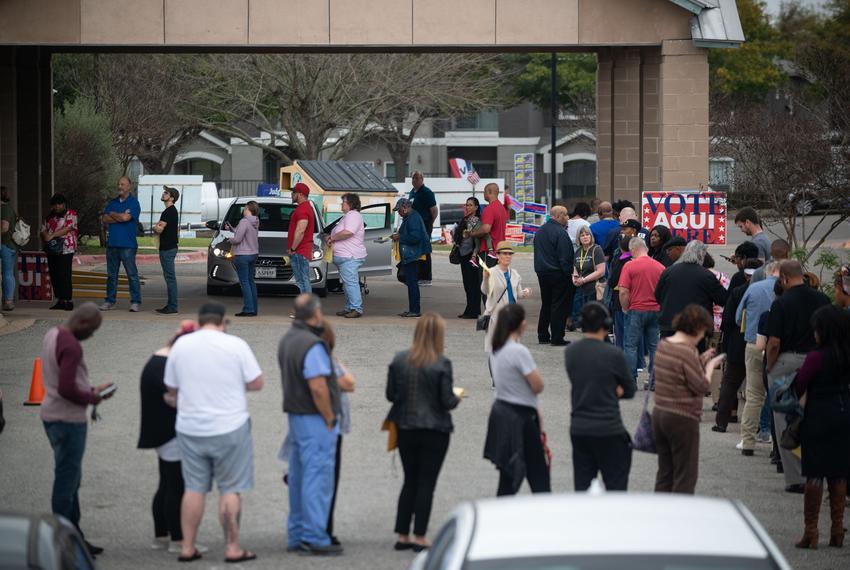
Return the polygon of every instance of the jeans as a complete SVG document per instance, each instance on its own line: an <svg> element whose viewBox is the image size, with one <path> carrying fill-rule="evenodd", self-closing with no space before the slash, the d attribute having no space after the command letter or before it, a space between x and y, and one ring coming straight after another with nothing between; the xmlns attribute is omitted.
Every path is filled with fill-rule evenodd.
<svg viewBox="0 0 850 570"><path fill-rule="evenodd" d="M290 260L293 272L293 276L299 289L300 293L309 293L313 291L310 284L310 272L309 261L303 256L296 253L290 254Z"/></svg>
<svg viewBox="0 0 850 570"><path fill-rule="evenodd" d="M15 248L4 245L0 246L0 259L2 262L2 296L4 301L13 301L15 298L16 274L18 253Z"/></svg>
<svg viewBox="0 0 850 570"><path fill-rule="evenodd" d="M86 443L87 423L72 423L60 421L43 421L44 427L54 455L54 479L51 499L52 513L66 517L79 531L80 511L78 494L81 482L82 472L82 462Z"/></svg>
<svg viewBox="0 0 850 570"><path fill-rule="evenodd" d="M114 304L117 297L118 274L121 263L123 264L128 279L131 304L141 304L141 296L140 285L136 263L136 248L116 247L108 247L106 252L107 268L107 289L105 301Z"/></svg>
<svg viewBox="0 0 850 570"><path fill-rule="evenodd" d="M258 303L257 288L254 280L254 276L257 254L251 255L236 255L233 260L233 264L238 276L243 297L242 313L257 313L258 309Z"/></svg>
<svg viewBox="0 0 850 570"><path fill-rule="evenodd" d="M766 397L760 413L759 424L759 433L767 433L771 431L772 414L772 410L770 402L770 398Z"/></svg>
<svg viewBox="0 0 850 570"><path fill-rule="evenodd" d="M398 429L398 448L404 472L404 481L398 501L395 533L405 535L410 534L411 520L413 520L414 535L422 536L426 534L433 502L433 496L440 470L448 449L450 438L450 433L426 429Z"/></svg>
<svg viewBox="0 0 850 570"><path fill-rule="evenodd" d="M625 352L628 364L634 380L636 381L639 362L643 360L643 352L645 346L648 350L650 375L654 359L659 337L658 311L644 311L630 310L625 316Z"/></svg>
<svg viewBox="0 0 850 570"><path fill-rule="evenodd" d="M412 262L402 265L406 284L408 289L409 312L417 314L421 312L420 300L419 279L418 270L419 272L419 259Z"/></svg>
<svg viewBox="0 0 850 570"><path fill-rule="evenodd" d="M166 307L169 309L178 310L178 294L175 267L175 260L177 252L177 248L172 249L159 252L159 257L167 290L168 299Z"/></svg>
<svg viewBox="0 0 850 570"><path fill-rule="evenodd" d="M622 349L625 349L625 315L622 310L616 308L611 311L614 323L613 329L615 345Z"/></svg>
<svg viewBox="0 0 850 570"><path fill-rule="evenodd" d="M328 546L331 542L327 530L328 519L333 492L334 466L337 446L338 426L329 431L323 417L318 414L288 414L289 431L292 447L290 456L288 477L290 510L288 521L287 543L290 548L304 542L314 545Z"/></svg>
<svg viewBox="0 0 850 570"><path fill-rule="evenodd" d="M363 264L366 259L348 258L343 258L334 256L333 262L338 268L346 298L345 309L355 311L361 314L363 313L362 299L360 287L358 270Z"/></svg>

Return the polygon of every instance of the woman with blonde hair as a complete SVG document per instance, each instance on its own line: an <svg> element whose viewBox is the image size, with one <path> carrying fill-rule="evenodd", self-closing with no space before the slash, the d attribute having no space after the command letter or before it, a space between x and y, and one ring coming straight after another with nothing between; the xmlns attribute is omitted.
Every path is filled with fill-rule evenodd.
<svg viewBox="0 0 850 570"><path fill-rule="evenodd" d="M453 426L450 411L461 401L453 392L452 362L444 356L445 320L435 313L425 313L415 328L413 343L410 349L397 353L389 367L386 396L392 405L387 419L396 424L398 431L397 444L404 471L404 481L398 502L395 532L399 535L394 549L421 551L429 547L426 535L436 482L447 451ZM412 518L414 522L414 538L410 539L410 528Z"/></svg>
<svg viewBox="0 0 850 570"><path fill-rule="evenodd" d="M596 282L605 276L605 255L601 246L595 243L593 234L588 227L581 227L577 233L578 246L575 253L572 281L576 289L577 307L579 311L585 304L596 300Z"/></svg>

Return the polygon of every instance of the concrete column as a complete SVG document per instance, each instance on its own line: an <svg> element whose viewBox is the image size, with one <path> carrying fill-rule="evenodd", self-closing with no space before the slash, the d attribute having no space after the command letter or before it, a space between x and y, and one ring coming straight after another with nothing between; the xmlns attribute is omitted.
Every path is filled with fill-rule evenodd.
<svg viewBox="0 0 850 570"><path fill-rule="evenodd" d="M641 168L641 191L661 191L660 144L660 107L659 88L661 55L659 48L643 48L642 53L641 80L642 113L641 130L642 163Z"/></svg>
<svg viewBox="0 0 850 570"><path fill-rule="evenodd" d="M708 108L709 102L707 49L694 47L691 40L666 40L662 43L660 69L661 151L662 190L691 189L708 184Z"/></svg>
<svg viewBox="0 0 850 570"><path fill-rule="evenodd" d="M0 51L0 185L7 187L12 198L13 205L17 208L17 161L16 78L15 55L16 47L2 47Z"/></svg>
<svg viewBox="0 0 850 570"><path fill-rule="evenodd" d="M596 101L597 126L596 139L597 170L596 193L599 198L608 201L612 201L613 163L613 108L612 104L613 96L613 71L614 61L612 48L603 48L597 52L597 78Z"/></svg>

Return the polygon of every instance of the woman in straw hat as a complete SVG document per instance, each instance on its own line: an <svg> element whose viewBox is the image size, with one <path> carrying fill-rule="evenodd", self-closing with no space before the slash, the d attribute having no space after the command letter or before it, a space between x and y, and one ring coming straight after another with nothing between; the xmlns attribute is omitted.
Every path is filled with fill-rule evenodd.
<svg viewBox="0 0 850 570"><path fill-rule="evenodd" d="M492 353L492 337L498 317L498 310L503 306L515 303L520 299L527 298L530 294L530 289L522 287L522 279L519 273L510 267L514 252L512 242L502 241L496 245L497 264L491 268L482 266L483 276L481 291L486 297L484 315L490 315L490 322L485 337L485 352Z"/></svg>

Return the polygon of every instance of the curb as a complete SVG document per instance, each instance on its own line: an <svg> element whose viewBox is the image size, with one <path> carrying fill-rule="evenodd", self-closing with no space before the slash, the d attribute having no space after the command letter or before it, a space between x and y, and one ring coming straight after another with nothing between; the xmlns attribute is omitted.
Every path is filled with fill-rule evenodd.
<svg viewBox="0 0 850 570"><path fill-rule="evenodd" d="M94 255L74 256L74 263L79 266L90 266L104 264L106 263L106 254L98 254ZM178 253L175 258L175 262L180 263L194 262L206 260L207 256L207 251L195 251L186 253ZM136 265L159 264L159 254L143 254L136 256Z"/></svg>

